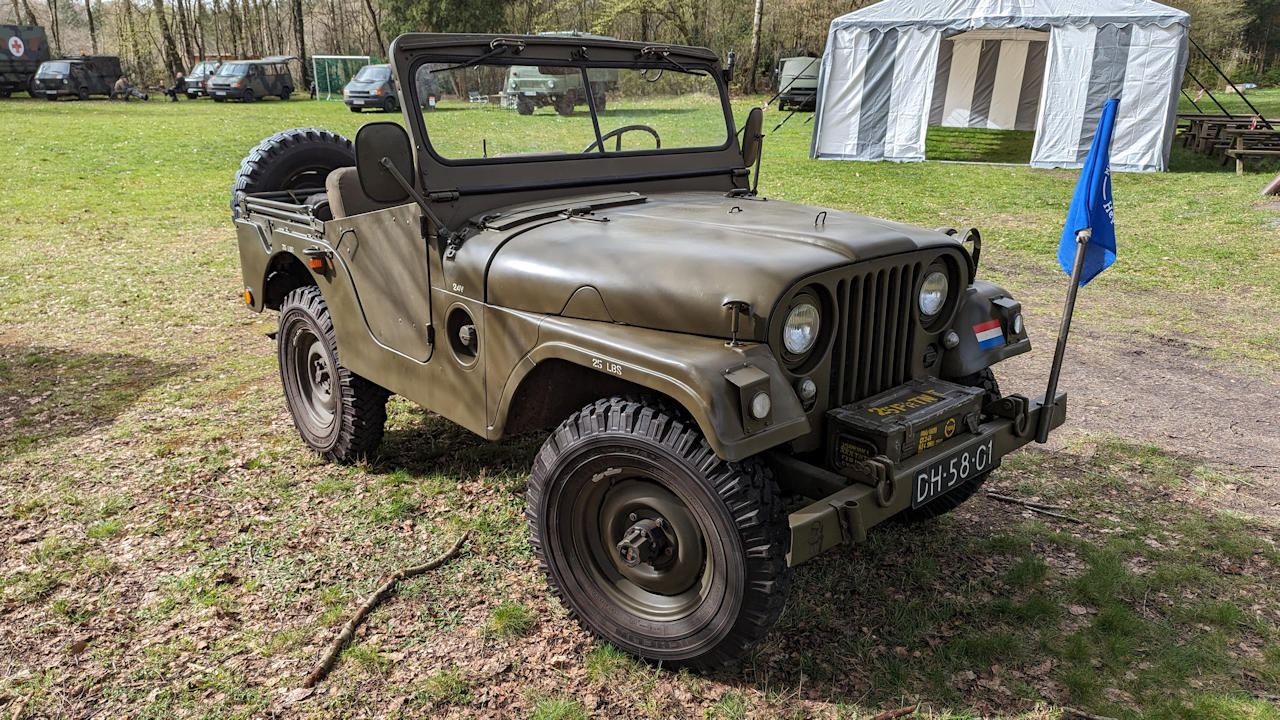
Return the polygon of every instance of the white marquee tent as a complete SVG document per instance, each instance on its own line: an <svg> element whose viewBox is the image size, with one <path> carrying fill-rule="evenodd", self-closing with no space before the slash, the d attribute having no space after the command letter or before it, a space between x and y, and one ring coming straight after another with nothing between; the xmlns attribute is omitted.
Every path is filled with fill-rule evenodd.
<svg viewBox="0 0 1280 720"><path fill-rule="evenodd" d="M928 126L1036 130L1031 165L1039 167L1079 168L1086 156L1106 98L1121 98L1111 157L1115 171L1163 171L1167 166L1181 84L1187 58L1189 16L1184 12L1146 0L886 0L833 20L821 66L811 157L828 159L923 161Z"/></svg>

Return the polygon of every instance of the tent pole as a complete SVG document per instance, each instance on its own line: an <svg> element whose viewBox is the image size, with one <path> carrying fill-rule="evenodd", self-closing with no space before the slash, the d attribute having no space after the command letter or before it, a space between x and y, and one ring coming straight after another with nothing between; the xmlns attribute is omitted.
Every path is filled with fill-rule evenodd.
<svg viewBox="0 0 1280 720"><path fill-rule="evenodd" d="M1194 107L1203 114L1202 110L1198 104L1185 90L1181 90L1182 95L1191 102Z"/></svg>
<svg viewBox="0 0 1280 720"><path fill-rule="evenodd" d="M1223 113L1225 115L1229 118L1234 119L1235 116L1226 109L1217 99L1213 94L1188 68L1185 72L1205 92Z"/></svg>
<svg viewBox="0 0 1280 720"><path fill-rule="evenodd" d="M1262 114L1233 82L1219 67L1214 61L1198 44L1194 39L1189 36L1187 37L1200 53L1246 104L1268 129L1275 130Z"/></svg>

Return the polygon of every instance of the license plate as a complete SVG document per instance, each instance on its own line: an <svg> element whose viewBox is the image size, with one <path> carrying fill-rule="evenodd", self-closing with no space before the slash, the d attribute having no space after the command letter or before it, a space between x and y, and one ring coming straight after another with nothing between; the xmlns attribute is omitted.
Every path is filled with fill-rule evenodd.
<svg viewBox="0 0 1280 720"><path fill-rule="evenodd" d="M993 439L987 438L966 446L936 462L919 470L916 474L912 499L912 507L917 508L924 505L994 467Z"/></svg>
<svg viewBox="0 0 1280 720"><path fill-rule="evenodd" d="M524 91L522 94L525 96L534 96L537 94L536 91Z"/></svg>

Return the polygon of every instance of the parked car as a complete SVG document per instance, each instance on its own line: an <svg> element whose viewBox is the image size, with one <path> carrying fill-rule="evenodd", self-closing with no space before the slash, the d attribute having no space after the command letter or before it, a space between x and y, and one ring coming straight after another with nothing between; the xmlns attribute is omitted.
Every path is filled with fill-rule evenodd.
<svg viewBox="0 0 1280 720"><path fill-rule="evenodd" d="M221 65L222 60L205 60L195 64L185 78L185 94L190 99L209 96L207 83Z"/></svg>
<svg viewBox="0 0 1280 720"><path fill-rule="evenodd" d="M585 87L580 73L553 66L520 65L511 67L504 92L514 100L514 106L520 115L531 115L538 107L552 107L559 115L571 115L577 106L587 105L589 93L598 110L603 110L607 102L607 92L617 86L618 72L608 68L593 68L589 69ZM544 32L538 37L608 39L612 38L574 31Z"/></svg>
<svg viewBox="0 0 1280 720"><path fill-rule="evenodd" d="M979 276L980 237L762 197L755 190L764 135L762 109L750 110L740 131L730 113L729 74L709 49L582 37L409 34L390 46L406 121L368 123L352 142L316 127L281 131L251 150L234 177L231 206L242 270L239 288L250 311L277 310L276 352L286 404L302 440L330 462L355 462L378 453L392 392L490 440L541 430L548 432L527 479L526 514L533 553L571 617L614 646L668 666L713 669L743 655L770 631L787 600L794 567L842 544L863 541L880 522L918 524L954 509L974 494L1005 456L1066 419L1065 393L1050 402L1000 391L990 367L1031 349L1018 300ZM554 119L535 132L495 132L502 115L420 111L417 74L428 71L456 90L470 77L502 78L515 66L551 69L548 78L606 70L620 77L615 110Z"/></svg>
<svg viewBox="0 0 1280 720"><path fill-rule="evenodd" d="M803 56L784 58L779 61L777 76L779 80L779 110L797 109L802 110L814 110L815 104L821 58Z"/></svg>
<svg viewBox="0 0 1280 720"><path fill-rule="evenodd" d="M261 59L227 61L213 73L208 83L208 93L217 103L229 99L237 99L247 102L270 96L277 96L284 101L289 99L295 87L288 65L289 56L275 56Z"/></svg>
<svg viewBox="0 0 1280 720"><path fill-rule="evenodd" d="M35 75L35 94L43 95L47 100L55 100L62 96L73 96L85 101L93 95L112 96L114 83L123 75L119 58L114 56L99 56L83 55L76 57L53 59L41 63Z"/></svg>
<svg viewBox="0 0 1280 720"><path fill-rule="evenodd" d="M399 110L399 96L396 89L396 84L389 64L370 64L361 68L343 89L344 102L352 112L359 112L367 108L379 109L385 112L394 112Z"/></svg>
<svg viewBox="0 0 1280 720"><path fill-rule="evenodd" d="M0 52L0 98L8 98L12 93L23 91L31 92L33 88L33 81L39 65L50 57L48 44L43 27L30 25L0 25L0 43L4 44Z"/></svg>

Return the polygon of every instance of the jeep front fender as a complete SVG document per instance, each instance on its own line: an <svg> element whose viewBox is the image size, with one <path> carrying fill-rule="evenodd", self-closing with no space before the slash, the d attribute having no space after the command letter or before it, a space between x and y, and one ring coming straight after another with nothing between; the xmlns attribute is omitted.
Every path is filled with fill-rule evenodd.
<svg viewBox="0 0 1280 720"><path fill-rule="evenodd" d="M722 339L671 333L609 323L552 316L540 322L537 344L517 365L504 387L498 417L505 418L521 380L540 363L557 358L641 386L671 397L691 415L718 456L734 462L810 433L810 424L797 397L767 346L758 344L727 345ZM748 390L753 397L761 388L768 391L772 407L765 421L756 421L747 414Z"/></svg>

